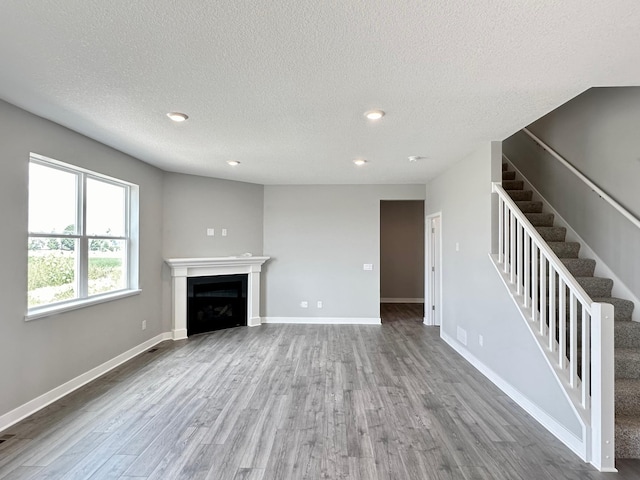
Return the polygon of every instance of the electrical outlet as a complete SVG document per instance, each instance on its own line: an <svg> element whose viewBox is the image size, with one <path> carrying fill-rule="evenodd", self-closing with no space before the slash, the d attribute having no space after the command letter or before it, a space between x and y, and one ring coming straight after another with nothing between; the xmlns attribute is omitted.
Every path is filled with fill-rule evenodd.
<svg viewBox="0 0 640 480"><path fill-rule="evenodd" d="M363 264L363 270L368 271L372 271L373 269L373 264Z"/></svg>
<svg viewBox="0 0 640 480"><path fill-rule="evenodd" d="M224 227L221 231L221 235L223 236L227 236L227 229L225 228Z"/></svg>
<svg viewBox="0 0 640 480"><path fill-rule="evenodd" d="M466 346L467 344L467 331L462 328L458 326L457 329L457 338L460 343Z"/></svg>
<svg viewBox="0 0 640 480"><path fill-rule="evenodd" d="M483 335L479 335L478 337L478 341L480 346L483 346L484 342Z"/></svg>
<svg viewBox="0 0 640 480"><path fill-rule="evenodd" d="M306 301L301 301L300 305L302 309L303 308L308 308L308 302Z"/></svg>
<svg viewBox="0 0 640 480"><path fill-rule="evenodd" d="M142 330L146 330L147 324L146 325L146 320L143 320L142 323Z"/></svg>
<svg viewBox="0 0 640 480"><path fill-rule="evenodd" d="M317 307L318 309L322 309L323 307L323 302L321 301L317 301Z"/></svg>

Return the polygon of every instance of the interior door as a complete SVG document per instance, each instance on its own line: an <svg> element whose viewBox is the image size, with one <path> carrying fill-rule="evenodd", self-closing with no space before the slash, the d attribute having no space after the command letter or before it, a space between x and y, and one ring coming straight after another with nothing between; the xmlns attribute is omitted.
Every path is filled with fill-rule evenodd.
<svg viewBox="0 0 640 480"><path fill-rule="evenodd" d="M430 325L440 326L441 322L441 216L438 214L427 217L427 266L426 297L427 301L425 305L425 324Z"/></svg>

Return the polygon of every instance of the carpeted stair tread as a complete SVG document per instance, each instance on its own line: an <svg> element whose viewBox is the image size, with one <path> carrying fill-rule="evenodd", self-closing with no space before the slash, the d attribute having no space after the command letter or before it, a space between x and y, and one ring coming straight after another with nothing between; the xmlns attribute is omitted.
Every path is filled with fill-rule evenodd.
<svg viewBox="0 0 640 480"><path fill-rule="evenodd" d="M596 297L610 297L613 284L613 280L608 278L598 277L575 277L575 278L585 291L591 298Z"/></svg>
<svg viewBox="0 0 640 480"><path fill-rule="evenodd" d="M615 454L616 458L640 458L640 417L623 415L616 415L615 440Z"/></svg>
<svg viewBox="0 0 640 480"><path fill-rule="evenodd" d="M616 348L640 348L640 322L625 320L615 320L614 325L614 339ZM640 388L637 393L640 401Z"/></svg>
<svg viewBox="0 0 640 480"><path fill-rule="evenodd" d="M640 349L632 348L615 348L615 378L640 379Z"/></svg>
<svg viewBox="0 0 640 480"><path fill-rule="evenodd" d="M579 253L580 248L580 244L577 242L546 242L549 246L560 259L565 258L577 258Z"/></svg>
<svg viewBox="0 0 640 480"><path fill-rule="evenodd" d="M554 214L550 213L525 213L525 216L533 226L538 227L538 226L543 227L552 227L554 220Z"/></svg>
<svg viewBox="0 0 640 480"><path fill-rule="evenodd" d="M634 308L634 303L628 300L614 297L592 297L593 302L606 303L614 304L615 320L624 321L625 320L630 322Z"/></svg>
<svg viewBox="0 0 640 480"><path fill-rule="evenodd" d="M504 180L503 179L502 184L503 189L508 190L523 190L524 186L524 182L521 180Z"/></svg>
<svg viewBox="0 0 640 480"><path fill-rule="evenodd" d="M615 383L615 409L616 415L631 416L640 416L640 396L638 396L638 392L640 392L640 379L617 379Z"/></svg>
<svg viewBox="0 0 640 480"><path fill-rule="evenodd" d="M561 261L573 276L577 276L584 277L593 276L595 268L596 261L592 259L576 258L560 258Z"/></svg>
<svg viewBox="0 0 640 480"><path fill-rule="evenodd" d="M566 235L566 227L541 226L534 227L546 242L564 242Z"/></svg>
<svg viewBox="0 0 640 480"><path fill-rule="evenodd" d="M516 201L518 208L524 213L542 213L542 202L538 201Z"/></svg>
<svg viewBox="0 0 640 480"><path fill-rule="evenodd" d="M516 171L503 171L502 174L502 179L503 181L508 180L515 180Z"/></svg>
<svg viewBox="0 0 640 480"><path fill-rule="evenodd" d="M506 193L515 201L531 201L533 194L534 193L530 190L506 190Z"/></svg>

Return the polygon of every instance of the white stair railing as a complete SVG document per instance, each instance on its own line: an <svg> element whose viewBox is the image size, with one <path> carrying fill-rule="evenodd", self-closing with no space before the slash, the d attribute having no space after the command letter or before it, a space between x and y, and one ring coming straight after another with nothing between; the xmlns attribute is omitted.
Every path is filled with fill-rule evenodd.
<svg viewBox="0 0 640 480"><path fill-rule="evenodd" d="M602 471L615 471L614 426L614 353L613 328L614 312L611 304L593 302L499 183L493 183L493 191L498 197L498 253L495 260L502 276L537 342L583 424L585 452L585 459Z"/></svg>

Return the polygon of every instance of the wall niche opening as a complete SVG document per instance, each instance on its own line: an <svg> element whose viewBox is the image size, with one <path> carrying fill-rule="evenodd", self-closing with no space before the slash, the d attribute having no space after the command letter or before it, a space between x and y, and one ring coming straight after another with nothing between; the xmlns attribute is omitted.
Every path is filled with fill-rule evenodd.
<svg viewBox="0 0 640 480"><path fill-rule="evenodd" d="M238 274L230 275L191 277L187 278L187 336L208 332L247 325L247 286L248 274Z"/></svg>

